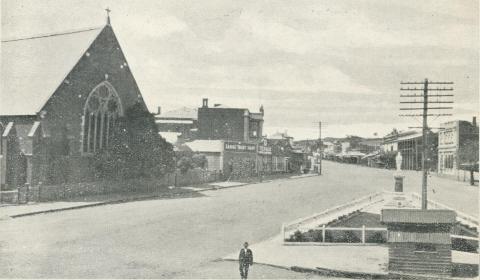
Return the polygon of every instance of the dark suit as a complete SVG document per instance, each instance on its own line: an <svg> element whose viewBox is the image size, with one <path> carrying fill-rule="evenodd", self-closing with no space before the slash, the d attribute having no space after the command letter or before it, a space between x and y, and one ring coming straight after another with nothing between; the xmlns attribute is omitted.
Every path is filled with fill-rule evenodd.
<svg viewBox="0 0 480 280"><path fill-rule="evenodd" d="M239 266L240 274L242 279L247 279L249 266L253 264L253 254L251 250L249 249L244 249L244 248L240 250L239 257Z"/></svg>

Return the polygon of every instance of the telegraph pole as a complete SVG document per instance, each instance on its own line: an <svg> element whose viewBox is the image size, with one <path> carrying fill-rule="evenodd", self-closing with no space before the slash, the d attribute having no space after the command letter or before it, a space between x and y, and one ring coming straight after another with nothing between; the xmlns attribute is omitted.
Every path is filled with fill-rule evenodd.
<svg viewBox="0 0 480 280"><path fill-rule="evenodd" d="M432 82L425 78L424 82L401 82L402 87L399 89L402 91L422 91L423 94L403 94L399 97L406 98L411 98L400 102L402 104L423 104L423 107L404 107L399 110L421 110L423 114L400 114L400 116L406 116L411 117L422 116L423 121L422 124L422 197L422 209L427 210L427 179L428 173L427 169L428 145L428 135L429 131L428 122L428 116L451 116L451 113L429 113L428 110L451 110L453 107L440 106L436 107L429 107L429 104L439 104L452 103L454 101L441 99L445 97L453 97L453 94L429 94L429 91L453 91L453 88L441 87L438 85L452 85L454 82ZM436 88L429 88L429 85L437 85ZM436 97L436 100L429 99L429 97ZM416 87L423 84L423 88L418 88ZM411 89L410 85L414 85ZM421 97L421 100L416 99Z"/></svg>
<svg viewBox="0 0 480 280"><path fill-rule="evenodd" d="M320 148L319 155L320 159L319 160L319 175L323 174L322 173L322 165L323 149L323 143L321 139L321 133L322 123L320 120L319 125L319 144Z"/></svg>

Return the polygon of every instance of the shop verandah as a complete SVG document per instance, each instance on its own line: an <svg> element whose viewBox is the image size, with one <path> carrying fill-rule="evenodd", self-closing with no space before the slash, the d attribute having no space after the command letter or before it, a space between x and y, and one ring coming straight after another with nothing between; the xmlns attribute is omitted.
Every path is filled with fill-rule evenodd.
<svg viewBox="0 0 480 280"><path fill-rule="evenodd" d="M404 170L422 170L422 155L423 147L422 134L418 133L398 140L398 150L401 154L403 159L401 168ZM437 168L437 160L438 134L434 133L428 133L427 138L428 144L426 156L426 166L428 170L435 171Z"/></svg>

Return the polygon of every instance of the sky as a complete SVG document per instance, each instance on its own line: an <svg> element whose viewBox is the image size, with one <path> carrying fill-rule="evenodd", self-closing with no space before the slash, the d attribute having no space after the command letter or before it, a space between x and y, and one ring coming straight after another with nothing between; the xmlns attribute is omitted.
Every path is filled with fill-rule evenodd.
<svg viewBox="0 0 480 280"><path fill-rule="evenodd" d="M2 39L23 37L105 25L106 19L105 7L111 9L111 22L144 98L151 112L161 105L163 113L181 107L201 107L202 98L209 98L209 104L219 103L232 107L247 108L256 113L262 104L265 109L264 130L266 134L286 131L297 139L318 138L318 122L322 121L322 137L353 135L368 137L383 136L395 128L402 130L421 125L421 118L399 117L400 81L454 81L454 102L453 117L432 117L428 123L432 126L454 119L471 120L472 116L478 116L479 94L479 5L477 0L445 0L420 1L366 0L291 1L164 0L160 1L134 0L63 0L1 0Z"/></svg>

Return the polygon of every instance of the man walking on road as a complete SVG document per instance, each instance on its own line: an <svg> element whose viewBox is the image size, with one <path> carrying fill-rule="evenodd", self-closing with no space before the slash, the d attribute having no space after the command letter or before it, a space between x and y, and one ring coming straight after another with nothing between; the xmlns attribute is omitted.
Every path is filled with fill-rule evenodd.
<svg viewBox="0 0 480 280"><path fill-rule="evenodd" d="M248 248L248 242L244 242L244 249L243 247L240 251L239 258L239 267L241 279L247 279L248 275L249 266L253 264L253 255L252 251Z"/></svg>

